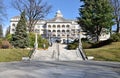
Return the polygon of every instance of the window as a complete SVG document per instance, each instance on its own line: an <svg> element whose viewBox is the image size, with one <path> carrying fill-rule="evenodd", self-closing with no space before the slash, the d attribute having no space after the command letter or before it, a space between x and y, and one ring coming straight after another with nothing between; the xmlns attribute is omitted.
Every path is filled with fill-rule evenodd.
<svg viewBox="0 0 120 78"><path fill-rule="evenodd" d="M48 30L48 32L51 32L51 30Z"/></svg>
<svg viewBox="0 0 120 78"><path fill-rule="evenodd" d="M60 34L56 35L59 37L60 37Z"/></svg>
<svg viewBox="0 0 120 78"><path fill-rule="evenodd" d="M75 33L75 31L76 30L72 29L72 33Z"/></svg>
<svg viewBox="0 0 120 78"><path fill-rule="evenodd" d="M14 23L11 25L15 27L15 24Z"/></svg>
<svg viewBox="0 0 120 78"><path fill-rule="evenodd" d="M12 29L13 33L15 30L16 29Z"/></svg>
<svg viewBox="0 0 120 78"><path fill-rule="evenodd" d="M53 25L53 28L56 28L56 25Z"/></svg>
<svg viewBox="0 0 120 78"><path fill-rule="evenodd" d="M63 33L62 36L65 36Z"/></svg>
<svg viewBox="0 0 120 78"><path fill-rule="evenodd" d="M40 28L40 26L37 26L37 28Z"/></svg>
<svg viewBox="0 0 120 78"><path fill-rule="evenodd" d="M57 30L57 32L60 32L60 30Z"/></svg>
<svg viewBox="0 0 120 78"><path fill-rule="evenodd" d="M71 35L67 34L67 38L68 37Z"/></svg>
<svg viewBox="0 0 120 78"><path fill-rule="evenodd" d="M68 25L65 27L69 28L71 26Z"/></svg>
<svg viewBox="0 0 120 78"><path fill-rule="evenodd" d="M78 28L77 32L80 33L80 30Z"/></svg>
<svg viewBox="0 0 120 78"><path fill-rule="evenodd" d="M56 37L55 33L54 35L53 33L53 37Z"/></svg>
<svg viewBox="0 0 120 78"><path fill-rule="evenodd" d="M51 25L48 25L48 28L51 28Z"/></svg>
<svg viewBox="0 0 120 78"><path fill-rule="evenodd" d="M57 25L57 28L60 28L60 25Z"/></svg>
<svg viewBox="0 0 120 78"><path fill-rule="evenodd" d="M44 26L43 24L43 28L46 28L45 24Z"/></svg>
<svg viewBox="0 0 120 78"><path fill-rule="evenodd" d="M66 30L66 32L70 32L70 30Z"/></svg>
<svg viewBox="0 0 120 78"><path fill-rule="evenodd" d="M35 32L38 33L39 33L40 30L39 29L35 29Z"/></svg>
<svg viewBox="0 0 120 78"><path fill-rule="evenodd" d="M53 30L53 32L56 32L56 30Z"/></svg>
<svg viewBox="0 0 120 78"><path fill-rule="evenodd" d="M62 32L65 32L65 30L62 30Z"/></svg>
<svg viewBox="0 0 120 78"><path fill-rule="evenodd" d="M65 25L62 25L62 28L65 28Z"/></svg>

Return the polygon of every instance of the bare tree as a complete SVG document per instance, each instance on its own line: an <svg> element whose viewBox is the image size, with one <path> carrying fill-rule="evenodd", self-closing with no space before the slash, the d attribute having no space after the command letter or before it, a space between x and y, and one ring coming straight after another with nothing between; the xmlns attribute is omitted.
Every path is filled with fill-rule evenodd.
<svg viewBox="0 0 120 78"><path fill-rule="evenodd" d="M111 3L113 7L114 11L115 18L115 22L117 26L116 32L119 33L120 31L120 0L110 0Z"/></svg>
<svg viewBox="0 0 120 78"><path fill-rule="evenodd" d="M39 20L43 19L50 11L51 7L52 6L47 4L49 3L45 2L42 2L42 0L13 0L12 3L12 4L15 9L20 11L21 12L25 11L26 13L26 15L28 19L28 26L29 32L33 32L34 28L34 26L38 21Z"/></svg>

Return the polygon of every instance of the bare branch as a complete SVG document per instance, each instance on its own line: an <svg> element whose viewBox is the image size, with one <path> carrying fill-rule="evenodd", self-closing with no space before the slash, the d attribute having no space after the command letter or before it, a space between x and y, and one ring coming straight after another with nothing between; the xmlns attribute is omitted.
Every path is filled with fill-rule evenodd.
<svg viewBox="0 0 120 78"><path fill-rule="evenodd" d="M12 4L13 2L13 7L17 10L21 12L23 12L23 10L25 10L27 18L28 18L29 23L28 24L29 32L32 32L33 29L32 29L34 26L38 21L39 20L43 19L46 15L50 12L51 6L46 3L48 2L43 3L45 2L42 2L42 0L13 0Z"/></svg>

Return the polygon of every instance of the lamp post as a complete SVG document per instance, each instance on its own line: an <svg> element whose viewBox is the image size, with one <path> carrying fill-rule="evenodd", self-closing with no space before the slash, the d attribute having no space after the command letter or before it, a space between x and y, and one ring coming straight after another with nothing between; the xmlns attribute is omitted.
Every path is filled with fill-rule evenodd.
<svg viewBox="0 0 120 78"><path fill-rule="evenodd" d="M82 45L81 38L81 30L80 28L79 37L79 49L82 49Z"/></svg>
<svg viewBox="0 0 120 78"><path fill-rule="evenodd" d="M68 37L69 36L67 32L67 46L69 42Z"/></svg>
<svg viewBox="0 0 120 78"><path fill-rule="evenodd" d="M38 37L36 32L35 37L35 43L34 46L36 50L38 48L38 44L37 39Z"/></svg>

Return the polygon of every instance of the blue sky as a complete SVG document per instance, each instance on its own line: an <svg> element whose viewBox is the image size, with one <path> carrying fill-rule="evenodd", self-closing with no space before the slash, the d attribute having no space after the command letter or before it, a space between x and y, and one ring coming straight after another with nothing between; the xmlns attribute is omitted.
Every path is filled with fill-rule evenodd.
<svg viewBox="0 0 120 78"><path fill-rule="evenodd" d="M51 12L47 15L46 19L50 19L53 18L57 10L60 10L65 18L70 19L77 19L75 18L79 16L78 12L79 14L78 9L80 5L80 0L43 0L41 1L46 2L51 5L52 5L52 7ZM20 14L19 11L15 10L11 5L11 0L3 0L6 7L7 19L6 19L3 21L4 25L3 30L4 28L4 32L5 30L10 24L10 20L11 18Z"/></svg>
<svg viewBox="0 0 120 78"><path fill-rule="evenodd" d="M46 18L47 19L53 18L57 10L61 10L62 13L65 18L72 19L76 19L76 17L80 16L78 14L78 12L79 14L78 9L80 5L80 0L43 0L44 3L45 1L49 4L53 6L52 7L51 11ZM8 19L4 21L5 26L6 25L9 25L10 17L11 19L14 15L15 16L19 15L19 12L17 11L10 5L11 1L12 0L5 0L4 4L5 2L7 9L7 15L8 13L7 18Z"/></svg>
<svg viewBox="0 0 120 78"><path fill-rule="evenodd" d="M79 11L78 10L80 6L82 3L80 3L80 0L43 0L41 1L46 2L51 5L52 5L52 7L51 11L46 18L47 19L49 19L53 18L57 10L61 10L62 14L63 14L64 18L69 19L77 19L75 18L79 16ZM3 0L6 7L7 19L6 19L3 21L4 25L3 30L4 28L4 32L6 29L10 24L10 20L11 18L20 14L19 11L15 10L11 5L11 0Z"/></svg>

